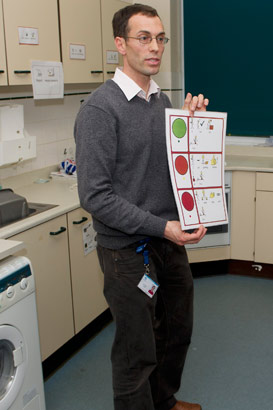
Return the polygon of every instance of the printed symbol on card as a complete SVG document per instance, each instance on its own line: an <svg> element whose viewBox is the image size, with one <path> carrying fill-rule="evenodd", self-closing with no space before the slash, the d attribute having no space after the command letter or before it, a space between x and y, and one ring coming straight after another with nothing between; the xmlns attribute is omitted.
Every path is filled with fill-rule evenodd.
<svg viewBox="0 0 273 410"><path fill-rule="evenodd" d="M194 207L194 200L192 196L189 192L184 192L181 197L182 203L184 207L187 211L192 211Z"/></svg>
<svg viewBox="0 0 273 410"><path fill-rule="evenodd" d="M207 127L209 131L212 131L214 129L214 125L212 124L212 120L208 120L208 122Z"/></svg>
<svg viewBox="0 0 273 410"><path fill-rule="evenodd" d="M179 118L178 118L173 121L172 128L173 133L175 136L175 137L179 138L179 139L184 137L185 136L187 131L187 127L185 122L183 119Z"/></svg>
<svg viewBox="0 0 273 410"><path fill-rule="evenodd" d="M211 160L211 165L216 165L217 163L217 161L214 155L213 154L213 158Z"/></svg>
<svg viewBox="0 0 273 410"><path fill-rule="evenodd" d="M50 67L49 69L48 67L47 73L49 77L53 77L55 75L54 68L55 67Z"/></svg>
<svg viewBox="0 0 273 410"><path fill-rule="evenodd" d="M180 155L176 157L175 162L175 167L177 171L180 175L185 175L187 173L188 169L188 162L184 156Z"/></svg>

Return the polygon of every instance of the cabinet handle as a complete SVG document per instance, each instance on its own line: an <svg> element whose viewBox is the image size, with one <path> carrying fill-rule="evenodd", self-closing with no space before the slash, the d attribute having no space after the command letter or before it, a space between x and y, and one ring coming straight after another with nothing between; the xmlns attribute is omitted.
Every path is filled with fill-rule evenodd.
<svg viewBox="0 0 273 410"><path fill-rule="evenodd" d="M60 227L60 229L58 231L54 232L50 232L50 235L55 236L60 234L66 231L66 228L64 227Z"/></svg>
<svg viewBox="0 0 273 410"><path fill-rule="evenodd" d="M115 71L107 71L107 74L115 74Z"/></svg>
<svg viewBox="0 0 273 410"><path fill-rule="evenodd" d="M104 72L100 70L91 70L91 74L99 74Z"/></svg>
<svg viewBox="0 0 273 410"><path fill-rule="evenodd" d="M2 74L6 72L4 70L0 70L0 74Z"/></svg>
<svg viewBox="0 0 273 410"><path fill-rule="evenodd" d="M80 224L88 220L88 218L86 217L82 217L82 219L78 221L73 221L73 224L76 225Z"/></svg>
<svg viewBox="0 0 273 410"><path fill-rule="evenodd" d="M14 70L14 73L17 74L28 74L32 72L29 70Z"/></svg>

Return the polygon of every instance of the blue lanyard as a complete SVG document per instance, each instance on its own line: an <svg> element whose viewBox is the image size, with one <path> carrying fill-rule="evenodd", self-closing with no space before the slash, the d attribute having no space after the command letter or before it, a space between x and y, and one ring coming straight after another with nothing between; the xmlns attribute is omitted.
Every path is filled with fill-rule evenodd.
<svg viewBox="0 0 273 410"><path fill-rule="evenodd" d="M149 263L149 251L146 249L145 249L147 245L150 240L150 238L147 238L140 241L138 246L136 249L136 253L143 253L144 262L145 272L148 276L150 272Z"/></svg>

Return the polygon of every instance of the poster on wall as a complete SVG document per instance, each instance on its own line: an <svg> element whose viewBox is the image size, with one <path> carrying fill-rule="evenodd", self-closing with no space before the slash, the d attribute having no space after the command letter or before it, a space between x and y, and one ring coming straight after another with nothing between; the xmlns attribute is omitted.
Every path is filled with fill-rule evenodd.
<svg viewBox="0 0 273 410"><path fill-rule="evenodd" d="M64 82L63 67L61 62L47 61L31 61L32 82L33 92L34 99L55 99L64 97Z"/></svg>
<svg viewBox="0 0 273 410"><path fill-rule="evenodd" d="M224 168L224 155L227 114L218 112L196 112L191 117L188 111L173 109L166 109L166 139L169 167L173 190L178 210L182 230L194 229L202 224L207 227L228 223L228 216L225 197Z"/></svg>

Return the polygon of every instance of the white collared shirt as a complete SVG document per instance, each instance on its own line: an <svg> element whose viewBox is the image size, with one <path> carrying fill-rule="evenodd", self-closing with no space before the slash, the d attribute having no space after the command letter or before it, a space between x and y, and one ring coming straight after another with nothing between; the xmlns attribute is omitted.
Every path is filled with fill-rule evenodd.
<svg viewBox="0 0 273 410"><path fill-rule="evenodd" d="M159 96L160 92L160 88L156 83L155 81L151 79L150 81L150 85L149 90L147 96L143 89L134 82L136 81L133 80L123 72L121 68L117 68L115 72L115 74L112 80L119 86L125 95L128 100L129 101L135 97L136 95L148 101L150 100L152 94L156 94Z"/></svg>

